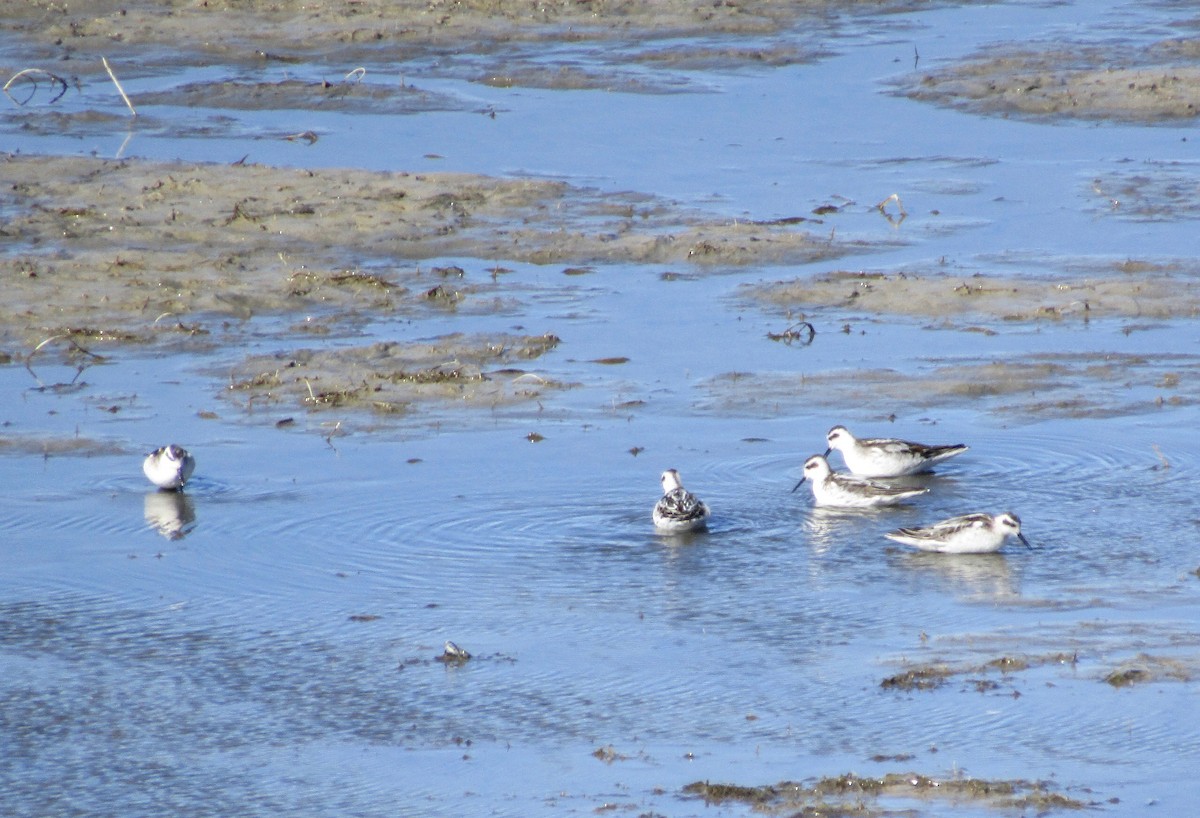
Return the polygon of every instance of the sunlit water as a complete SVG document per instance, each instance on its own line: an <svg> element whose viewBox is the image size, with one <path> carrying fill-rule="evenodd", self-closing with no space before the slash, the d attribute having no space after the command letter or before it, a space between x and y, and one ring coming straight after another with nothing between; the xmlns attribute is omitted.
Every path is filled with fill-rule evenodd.
<svg viewBox="0 0 1200 818"><path fill-rule="evenodd" d="M870 323L862 335L824 326L811 347L766 342L786 321L737 300L738 284L793 277L805 268L741 271L666 282L659 268L604 264L582 283L531 265L513 265L512 283L529 289L521 314L476 319L471 327L555 332L565 343L537 366L583 386L531 407L432 414L414 425L326 439L312 421L277 430L284 408L248 412L220 398L220 372L246 350L181 360L124 356L81 372L46 364L0 370L10 434L87 437L122 453L70 456L11 453L0 459L0 800L11 815L586 815L609 803L630 814L743 814L678 798L683 784L702 779L751 785L860 771L1051 780L1071 796L1136 812L1153 802L1177 815L1200 806L1195 682L1173 679L1116 690L1103 676L1142 653L1198 670L1198 416L1191 405L1101 420L1030 420L978 403L885 419L887 406L828 408L795 399L730 408L708 398L707 379L727 373L923 366L923 358L1069 350L1194 352L1195 324L1175 321L1129 335L1116 321L1082 326L1001 326L997 336L925 331L918 322ZM948 10L850 24L826 44L838 54L807 66L690 77L711 92L652 96L476 87L455 78L421 78L426 87L476 97L502 114L436 113L398 119L271 112L233 115L250 128L298 120L323 132L311 148L238 136L182 141L119 133L68 139L24 137L21 149L229 161L251 151L258 162L379 167L444 169L560 176L597 187L651 192L753 218L797 215L837 194L868 205L900 190L914 216L895 229L867 207L845 229L904 245L838 265L884 269L948 256L965 271L1039 272L1011 255L1156 258L1195 255L1195 228L1186 222L1143 223L1096 211L1088 180L1121 164L1197 160L1188 128L1033 124L939 111L881 93L879 84L921 55L922 65L995 41L1064 36L1121 37L1130 6L1019 4ZM969 442L971 451L924 481L931 495L898 509L852 514L813 511L807 491L789 492L832 423L935 442ZM1033 545L979 558L914 554L883 539L882 532L971 510L1016 510ZM648 525L660 470L673 466L715 512L709 532L675 539L656 536ZM1074 655L1018 673L968 672L935 691L892 692L879 684L914 661L981 665L1004 656ZM184 496L151 493L140 475L140 453L172 439L190 446L200 465ZM368 327L380 337L424 338L459 329L457 316ZM476 656L457 668L433 661L450 638ZM923 814L988 814L984 806L920 804ZM1137 18L1168 26L1170 11L1137 9ZM618 368L584 363L608 355L632 359ZM395 150L354 151L387 139ZM484 261L454 259L476 275Z"/></svg>

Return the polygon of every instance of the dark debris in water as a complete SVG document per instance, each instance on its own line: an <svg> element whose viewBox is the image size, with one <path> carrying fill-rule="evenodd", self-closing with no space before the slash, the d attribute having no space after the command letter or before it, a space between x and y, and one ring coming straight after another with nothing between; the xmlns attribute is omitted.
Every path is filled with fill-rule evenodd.
<svg viewBox="0 0 1200 818"><path fill-rule="evenodd" d="M938 688L955 673L947 667L942 665L913 668L886 678L882 680L880 685L883 689L908 691L917 690L930 690Z"/></svg>
<svg viewBox="0 0 1200 818"><path fill-rule="evenodd" d="M617 761L621 761L628 760L629 756L620 753L611 745L605 745L596 749L591 755L607 764L611 764Z"/></svg>
<svg viewBox="0 0 1200 818"><path fill-rule="evenodd" d="M871 756L870 760L875 763L894 762L904 762L913 760L916 757L910 753L900 753L891 755L883 754L876 754Z"/></svg>

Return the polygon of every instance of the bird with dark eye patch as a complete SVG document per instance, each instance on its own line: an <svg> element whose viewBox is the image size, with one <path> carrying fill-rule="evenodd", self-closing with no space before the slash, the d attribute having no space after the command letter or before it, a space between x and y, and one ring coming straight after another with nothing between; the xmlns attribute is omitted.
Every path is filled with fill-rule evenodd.
<svg viewBox="0 0 1200 818"><path fill-rule="evenodd" d="M851 475L834 473L823 455L813 455L806 460L803 475L792 491L794 492L806 481L810 482L815 505L851 508L869 508L896 504L908 499L928 492L928 488L899 487L886 485Z"/></svg>
<svg viewBox="0 0 1200 818"><path fill-rule="evenodd" d="M924 551L955 554L969 554L992 553L998 551L1009 537L1016 537L1028 548L1033 548L1021 531L1021 521L1015 513L1006 512L994 516L986 513L975 513L954 517L926 527L902 528L884 535L891 540L913 546Z"/></svg>
<svg viewBox="0 0 1200 818"><path fill-rule="evenodd" d="M928 471L941 462L967 451L969 447L963 444L939 445L930 445L892 438L856 438L846 427L838 425L830 429L827 435L828 448L825 453L826 458L835 450L841 453L847 467L853 474L865 477L883 478L903 476Z"/></svg>

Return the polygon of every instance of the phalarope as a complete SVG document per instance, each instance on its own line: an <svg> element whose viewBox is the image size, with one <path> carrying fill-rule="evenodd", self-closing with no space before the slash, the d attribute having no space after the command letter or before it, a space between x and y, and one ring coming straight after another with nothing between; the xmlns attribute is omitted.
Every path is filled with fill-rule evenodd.
<svg viewBox="0 0 1200 818"><path fill-rule="evenodd" d="M887 538L927 551L962 554L997 552L1008 537L1016 537L1027 547L1032 547L1021 531L1020 519L1014 513L1006 512L994 516L986 513L974 513L955 517L926 527L904 528L885 534Z"/></svg>
<svg viewBox="0 0 1200 818"><path fill-rule="evenodd" d="M707 505L692 494L683 488L678 472L674 469L669 469L661 475L661 482L664 494L654 507L652 517L655 527L664 532L674 533L692 531L704 527L711 512Z"/></svg>
<svg viewBox="0 0 1200 818"><path fill-rule="evenodd" d="M792 491L796 491L806 480L810 482L816 506L833 506L865 508L896 504L906 499L929 492L928 488L900 487L889 486L869 480L849 475L834 473L824 455L813 455L805 461L803 475Z"/></svg>
<svg viewBox="0 0 1200 818"><path fill-rule="evenodd" d="M472 658L473 655L450 640L445 640L443 652L435 660L449 664L460 664L464 663Z"/></svg>
<svg viewBox="0 0 1200 818"><path fill-rule="evenodd" d="M827 435L828 448L825 454L826 458L834 450L840 451L847 467L853 474L866 477L897 477L930 470L936 464L968 450L968 446L962 444L946 445L929 445L892 438L858 439L842 425L831 428Z"/></svg>
<svg viewBox="0 0 1200 818"><path fill-rule="evenodd" d="M195 469L195 459L181 446L171 444L152 451L143 461L143 470L147 478L162 490L181 490Z"/></svg>

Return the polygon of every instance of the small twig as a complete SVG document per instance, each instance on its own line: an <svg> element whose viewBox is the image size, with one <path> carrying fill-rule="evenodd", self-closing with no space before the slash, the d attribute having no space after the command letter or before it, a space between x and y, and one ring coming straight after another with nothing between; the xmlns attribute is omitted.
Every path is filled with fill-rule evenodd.
<svg viewBox="0 0 1200 818"><path fill-rule="evenodd" d="M80 345L68 332L50 336L36 345L25 358L24 365L42 389L46 387L32 369L32 362L35 355L46 345L56 340L66 338L73 348L97 360L104 361L104 356L94 353ZM79 366L76 376L72 381L72 385L86 366Z"/></svg>
<svg viewBox="0 0 1200 818"><path fill-rule="evenodd" d="M358 67L349 72L345 75L344 80L349 80L352 76L356 82L360 82L365 77L366 71L365 67Z"/></svg>
<svg viewBox="0 0 1200 818"><path fill-rule="evenodd" d="M334 425L330 433L324 437L327 444L336 454L340 455L340 453L332 441L334 437L339 435L341 430L341 421L339 420Z"/></svg>
<svg viewBox="0 0 1200 818"><path fill-rule="evenodd" d="M51 82L59 84L62 89L47 104L52 104L62 97L68 90L67 82L61 77L46 70L38 68L26 68L13 75L5 84L2 90L17 106L23 106L32 98L37 89L37 79L32 79L33 75L42 74L50 78ZM9 92L10 86L18 79L27 76L34 87L29 96L23 101L16 100Z"/></svg>
<svg viewBox="0 0 1200 818"><path fill-rule="evenodd" d="M897 193L893 193L887 198L875 205L875 208L895 227L902 223L908 215ZM899 217L895 219L887 209L887 205L894 201L899 211Z"/></svg>
<svg viewBox="0 0 1200 818"><path fill-rule="evenodd" d="M1162 463L1162 468L1165 470L1170 468L1170 463L1157 444L1152 444L1152 448Z"/></svg>
<svg viewBox="0 0 1200 818"><path fill-rule="evenodd" d="M816 334L815 328L810 322L801 321L790 326L781 333L768 332L767 336L770 340L782 342L789 345L794 342L798 343L803 346L809 346L813 341Z"/></svg>
<svg viewBox="0 0 1200 818"><path fill-rule="evenodd" d="M98 360L105 360L104 356L94 353L80 345L72 336L72 332L67 332L51 336L37 344L27 357L27 360L32 360L33 357L42 347L51 342L59 339L66 338L75 349Z"/></svg>
<svg viewBox="0 0 1200 818"><path fill-rule="evenodd" d="M137 112L110 66L106 58L102 56L102 62L110 78L114 84L131 113L133 117L137 117Z"/></svg>
<svg viewBox="0 0 1200 818"><path fill-rule="evenodd" d="M42 347L51 342L60 338L68 337L68 334L60 334L51 336L37 344L31 352L28 358L32 358Z"/></svg>
<svg viewBox="0 0 1200 818"><path fill-rule="evenodd" d="M907 215L898 193L894 193L874 206L881 212L886 213L886 205L892 202L895 202L902 217Z"/></svg>

